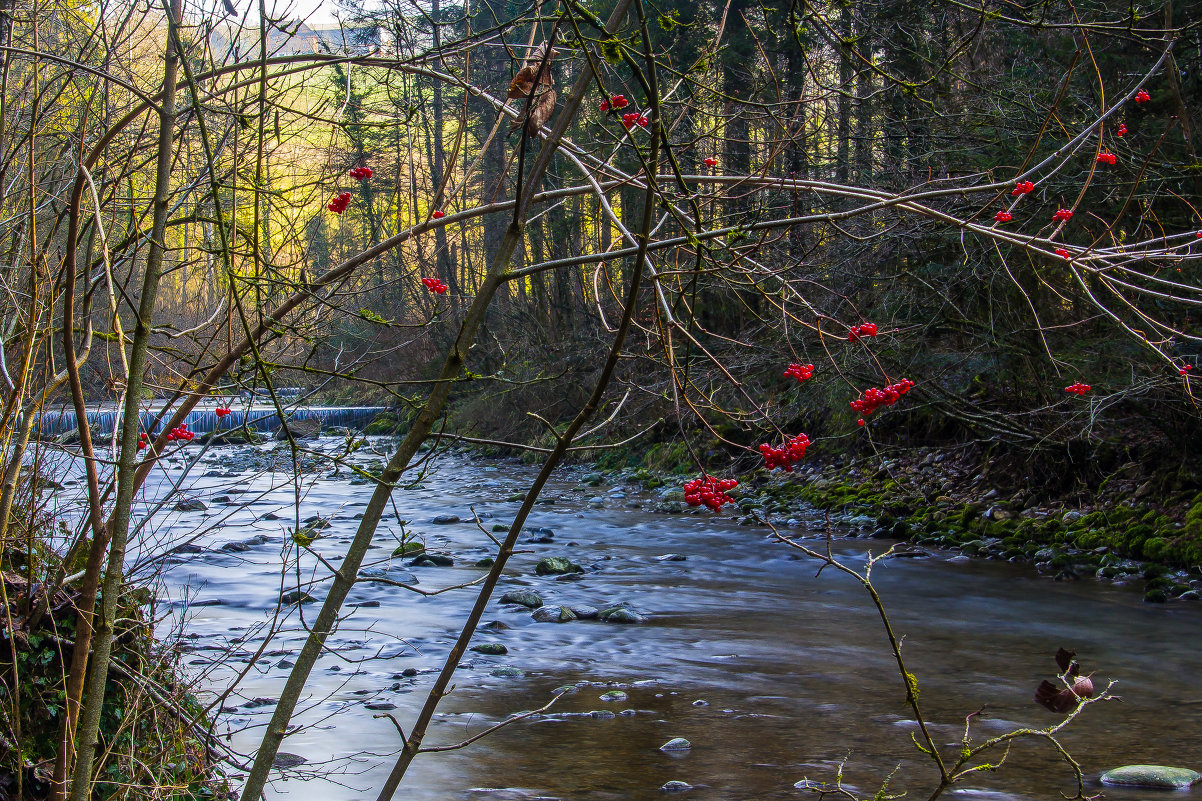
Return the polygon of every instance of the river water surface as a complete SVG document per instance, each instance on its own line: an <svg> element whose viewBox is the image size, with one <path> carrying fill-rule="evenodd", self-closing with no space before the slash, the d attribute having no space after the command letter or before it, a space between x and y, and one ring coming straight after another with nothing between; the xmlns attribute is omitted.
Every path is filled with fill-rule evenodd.
<svg viewBox="0 0 1202 801"><path fill-rule="evenodd" d="M583 683L543 715L505 728L463 750L422 756L412 765L398 799L655 799L670 780L693 784L689 799L787 799L809 797L793 785L803 779L832 781L841 762L845 782L870 797L891 772L890 790L925 799L938 775L910 740L915 728L879 619L861 586L770 541L765 530L711 514L655 514L656 499L631 485L580 486L581 472L567 469L548 486L528 525L552 530L552 542L526 545L510 562L497 594L523 586L538 591L548 604L630 605L650 616L643 624L535 623L529 610L492 602L485 620L507 626L481 629L474 642L503 642L506 656L468 654L424 744L453 744L516 712L541 707L562 685ZM1060 583L1036 575L1030 566L958 559L937 551L926 557L890 559L873 572L907 656L937 741L954 754L968 714L983 710L972 730L981 739L1018 726L1047 726L1056 717L1031 702L1036 685L1054 677L1056 648L1072 649L1100 687L1113 678L1120 700L1091 706L1061 738L1093 784L1101 770L1138 761L1202 769L1202 657L1198 604L1144 605L1139 588L1088 582ZM293 519L321 515L331 521L314 547L333 561L343 552L373 488L344 470L287 481L287 474L244 471L233 448L207 452L183 496L203 501L207 510L161 514L144 531L142 559L193 536L203 551L139 569L160 576L160 633L177 624L184 633L184 663L216 694L238 670L247 674L223 702L219 727L242 752L252 752L304 635L296 606L279 613L281 628L256 662L249 662L283 592L322 575L307 558L298 570L286 546ZM361 584L348 599L354 605L313 673L295 732L280 749L306 762L271 788L272 797L314 801L374 798L400 744L389 714L409 726L476 595L474 586L427 598L381 584ZM517 462L445 457L416 486L395 492L394 521L381 527L368 562L394 579L414 575L425 590L472 580L485 572L473 565L496 548L471 520L473 506L486 528L509 521L534 470ZM1016 745L1001 771L981 773L949 797L967 799L1054 798L1074 790L1071 774L1044 742ZM454 567L408 567L388 557L396 544L398 514L433 550L454 556ZM587 569L575 582L533 575L538 557L564 555ZM833 544L839 557L857 567L888 542L847 538ZM177 463L147 488L151 502L179 472ZM658 747L675 736L690 739L692 750L665 754ZM1106 790L1109 798L1161 798L1155 792ZM437 526L432 519L449 513L467 522ZM307 590L320 601L326 591L320 582ZM319 605L306 604L303 620L312 620ZM493 675L502 667L518 668L522 675ZM600 699L618 688L626 700Z"/></svg>

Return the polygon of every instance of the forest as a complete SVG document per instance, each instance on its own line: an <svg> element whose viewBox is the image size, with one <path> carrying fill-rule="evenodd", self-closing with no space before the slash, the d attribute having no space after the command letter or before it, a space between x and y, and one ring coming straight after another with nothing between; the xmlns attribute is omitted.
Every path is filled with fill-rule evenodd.
<svg viewBox="0 0 1202 801"><path fill-rule="evenodd" d="M1202 747L1195 733L1128 755L1090 738L1112 726L1155 727L1177 687L1118 709L1104 672L1146 670L1115 637L1178 641L1202 592L1202 326L1202 164L1196 146L1202 88L1202 3L1029 0L337 0L317 14L260 0L0 0L0 626L0 799L257 798L304 792L350 797L458 798L496 775L498 798L791 798L807 793L856 799L965 792L1092 797L1121 779L1111 763L1180 760ZM775 603L818 604L797 587L842 581L825 643L858 654L834 689L853 733L775 753L801 734L696 717L792 692L781 671L828 658L736 590L750 581ZM1030 624L1021 645L988 628L970 657L932 648L933 562L964 604L979 591ZM530 774L506 737L563 745L574 715L617 720L624 733L579 735L637 767L569 779ZM735 605L710 621L757 658L737 685L659 656L723 638L660 621L701 617L700 588ZM642 713L752 748L701 767L652 759L693 749L688 740L625 753L660 732ZM1128 610L1089 637L1052 625L1100 598ZM944 675L959 658L1018 698L976 697ZM901 745L856 728L885 714L860 696L887 684ZM600 686L635 705L616 716L572 705ZM638 643L573 641L587 620ZM1169 673L1189 676L1198 656L1170 648ZM813 700L760 716L785 720L824 707ZM1005 732L974 717L998 702ZM531 634L522 668L510 629ZM683 711L664 707L678 691L699 701ZM692 768L696 785L669 777L672 765ZM754 549L764 568L728 561ZM764 657L764 642L801 649ZM762 760L781 775L745 773ZM1045 593L1047 609L1018 608Z"/></svg>

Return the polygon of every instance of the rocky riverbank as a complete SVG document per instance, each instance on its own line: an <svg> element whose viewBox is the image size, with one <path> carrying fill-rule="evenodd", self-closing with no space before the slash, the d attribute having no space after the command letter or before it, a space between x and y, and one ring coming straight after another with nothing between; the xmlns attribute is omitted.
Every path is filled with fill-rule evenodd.
<svg viewBox="0 0 1202 801"><path fill-rule="evenodd" d="M740 477L741 485L732 491L742 523L793 527L812 517L814 506L830 513L832 522L851 527L852 536L904 539L924 547L955 549L968 556L1032 563L1040 573L1063 582L1088 577L1117 582L1144 582L1145 601L1198 600L1202 595L1202 493L1197 477L1182 470L1170 475L1153 476L1135 463L1119 467L1099 486L1072 492L1052 492L1045 486L991 480L979 453L961 448L945 450L918 449L894 453L885 458L811 458L792 473L757 471ZM638 468L590 474L585 484L632 481L658 490L660 512L688 512L680 486L684 479ZM712 514L706 509L692 509L696 514Z"/></svg>

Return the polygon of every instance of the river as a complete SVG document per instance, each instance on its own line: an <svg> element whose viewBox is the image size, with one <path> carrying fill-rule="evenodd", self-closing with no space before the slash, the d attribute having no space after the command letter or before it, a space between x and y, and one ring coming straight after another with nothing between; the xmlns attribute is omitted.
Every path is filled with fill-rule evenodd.
<svg viewBox="0 0 1202 801"><path fill-rule="evenodd" d="M547 602L605 607L623 601L648 614L647 623L623 625L589 621L535 623L528 609L491 603L485 622L499 621L509 628L480 630L474 642L503 642L506 656L469 654L424 744L455 743L518 711L541 707L559 686L586 682L540 717L514 724L460 751L421 756L396 797L417 800L554 798L585 801L662 798L661 785L674 780L694 785L688 799L787 799L807 797L794 782L831 779L842 761L844 781L869 796L894 769L890 790L925 799L937 776L909 739L915 729L879 620L860 585L769 540L765 530L711 514L655 514L655 494L625 485L581 486L582 470L566 468L548 486L528 525L553 531L553 541L527 545L512 559L497 594L522 586L537 590ZM1055 582L1024 566L935 553L880 563L873 575L900 635L938 743L959 741L967 714L983 709L973 733L983 738L1017 726L1046 726L1056 717L1031 702L1036 685L1054 677L1056 648L1072 649L1100 687L1110 678L1122 700L1091 706L1062 738L1093 783L1101 770L1142 761L1202 769L1202 649L1198 649L1199 604L1144 605L1140 588L1091 581ZM241 751L252 751L304 634L295 606L257 664L247 662L281 593L314 575L313 559L285 562L285 545L298 497L300 520L318 514L330 520L314 548L335 561L345 548L373 487L344 470L299 477L247 469L246 447L208 450L183 496L204 502L205 511L159 513L143 528L138 561L191 538L204 550L157 565L139 561L142 576L158 573L159 634L178 626L186 649L182 662L209 694L225 688L234 670L250 671L225 702L218 726ZM475 597L475 587L427 597L375 583L352 591L350 612L316 668L297 722L304 725L280 750L306 760L295 777L274 783L271 797L311 801L373 798L400 743L386 711L408 726ZM409 568L390 558L398 526L382 525L368 560L394 577L416 576L425 590L468 581L484 572L473 565L494 546L470 520L473 505L487 527L509 521L534 470L515 461L445 456L414 486L395 492L396 511L432 550L453 555L454 567ZM1071 774L1044 743L1022 743L998 772L982 773L947 797L978 800L1050 798L1073 790ZM574 582L534 576L534 562L546 555L566 555L587 570ZM867 549L884 550L887 541L844 538L833 545L840 558L860 567ZM152 503L183 466L177 460L150 482L144 502ZM673 736L690 739L692 750L667 754L657 749ZM1109 798L1160 798L1154 791L1108 791ZM436 525L431 520L450 513L466 522ZM600 697L615 688L628 696L617 703ZM345 441L322 438L320 448L335 449ZM501 667L519 668L521 675L493 675ZM365 463L380 456L359 452L353 458ZM310 621L318 605L301 607Z"/></svg>

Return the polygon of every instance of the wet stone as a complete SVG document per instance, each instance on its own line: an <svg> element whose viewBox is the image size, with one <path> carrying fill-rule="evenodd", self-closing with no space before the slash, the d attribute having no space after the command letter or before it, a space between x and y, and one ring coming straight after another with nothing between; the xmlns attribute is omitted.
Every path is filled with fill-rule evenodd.
<svg viewBox="0 0 1202 801"><path fill-rule="evenodd" d="M566 607L560 606L541 606L533 612L533 619L538 622L542 622L565 623L577 619L575 614L571 610Z"/></svg>
<svg viewBox="0 0 1202 801"><path fill-rule="evenodd" d="M1129 765L1107 771L1100 776L1102 784L1138 787L1169 789L1186 789L1202 780L1202 774L1189 769L1157 765Z"/></svg>
<svg viewBox="0 0 1202 801"><path fill-rule="evenodd" d="M462 521L458 515L450 514L445 514L441 515L438 515L431 519L431 523L437 525L449 525L458 523Z"/></svg>
<svg viewBox="0 0 1202 801"><path fill-rule="evenodd" d="M687 739L678 737L670 740L658 748L661 751L676 751L691 750L691 744Z"/></svg>
<svg viewBox="0 0 1202 801"><path fill-rule="evenodd" d="M471 651L486 655L504 655L508 653L507 647L501 643L481 643L470 648Z"/></svg>
<svg viewBox="0 0 1202 801"><path fill-rule="evenodd" d="M507 604L516 604L533 609L543 606L543 599L536 592L526 589L520 589L507 592L500 598L500 603Z"/></svg>
<svg viewBox="0 0 1202 801"><path fill-rule="evenodd" d="M306 763L306 759L298 755L279 751L273 759L272 766L277 769L285 769L297 767Z"/></svg>
<svg viewBox="0 0 1202 801"><path fill-rule="evenodd" d="M685 782L676 780L672 780L667 782L659 788L661 792L670 793L681 793L694 789L693 786Z"/></svg>

